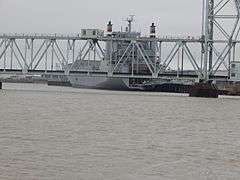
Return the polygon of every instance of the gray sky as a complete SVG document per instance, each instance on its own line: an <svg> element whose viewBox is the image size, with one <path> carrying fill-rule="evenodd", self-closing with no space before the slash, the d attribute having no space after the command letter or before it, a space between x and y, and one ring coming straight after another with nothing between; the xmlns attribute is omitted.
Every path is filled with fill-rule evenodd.
<svg viewBox="0 0 240 180"><path fill-rule="evenodd" d="M135 30L140 30L144 33L148 33L149 26L152 21L156 22L158 25L158 35L189 35L198 36L201 31L201 0L150 0L146 1L136 0L95 0L91 1L87 0L0 0L0 32L4 32L8 33L13 32L19 32L23 33L27 32L48 33L78 33L81 28L96 28L105 29L107 21L111 19L113 22L115 30L119 30L121 26L125 26L123 19L127 17L130 14L136 14Z"/></svg>

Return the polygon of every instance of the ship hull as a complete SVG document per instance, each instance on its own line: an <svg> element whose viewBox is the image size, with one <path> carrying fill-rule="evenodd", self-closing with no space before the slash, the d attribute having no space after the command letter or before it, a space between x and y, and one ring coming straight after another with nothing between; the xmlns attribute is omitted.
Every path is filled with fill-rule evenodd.
<svg viewBox="0 0 240 180"><path fill-rule="evenodd" d="M70 82L73 87L82 88L96 89L113 90L120 90L125 91L130 90L129 83L129 79L127 78L118 78L102 76L103 77L91 76L87 76L81 75L83 76L69 76L68 78Z"/></svg>

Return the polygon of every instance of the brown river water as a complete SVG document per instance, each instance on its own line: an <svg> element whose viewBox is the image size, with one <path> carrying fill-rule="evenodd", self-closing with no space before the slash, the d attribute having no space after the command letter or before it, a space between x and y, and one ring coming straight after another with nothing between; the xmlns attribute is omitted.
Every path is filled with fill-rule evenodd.
<svg viewBox="0 0 240 180"><path fill-rule="evenodd" d="M3 84L3 90L0 90L0 180L7 180L69 179L92 180L236 180L240 179L240 97L221 97L217 99L191 98L186 95L161 93L104 91L98 90L77 89L65 87L51 87L39 84Z"/></svg>

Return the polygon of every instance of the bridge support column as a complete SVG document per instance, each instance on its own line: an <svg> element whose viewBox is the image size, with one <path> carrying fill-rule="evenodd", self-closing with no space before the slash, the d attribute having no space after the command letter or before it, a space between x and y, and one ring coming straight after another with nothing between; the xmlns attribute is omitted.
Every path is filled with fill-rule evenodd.
<svg viewBox="0 0 240 180"><path fill-rule="evenodd" d="M191 97L195 97L212 98L218 98L219 94L219 91L217 87L209 81L210 82L200 82L193 85L190 90L189 96Z"/></svg>
<svg viewBox="0 0 240 180"><path fill-rule="evenodd" d="M203 14L203 23L202 25L205 32L204 35L204 65L202 70L203 74L203 78L201 78L199 83L194 84L190 90L189 96L192 97L197 97L214 98L218 98L219 94L219 90L217 88L213 83L212 85L212 81L209 81L209 76L208 67L209 65L209 68L212 68L212 63L213 49L211 44L213 39L213 16L214 0L203 0L203 5L202 9L204 13Z"/></svg>

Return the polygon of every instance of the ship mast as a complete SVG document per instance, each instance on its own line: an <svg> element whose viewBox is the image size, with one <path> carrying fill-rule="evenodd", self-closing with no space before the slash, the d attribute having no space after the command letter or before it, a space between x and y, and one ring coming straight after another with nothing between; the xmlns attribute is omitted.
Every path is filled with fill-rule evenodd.
<svg viewBox="0 0 240 180"><path fill-rule="evenodd" d="M135 15L129 15L129 16L126 20L128 23L128 30L127 28L128 31L126 32L131 33L132 31L132 23L134 20Z"/></svg>

